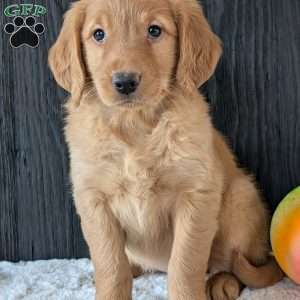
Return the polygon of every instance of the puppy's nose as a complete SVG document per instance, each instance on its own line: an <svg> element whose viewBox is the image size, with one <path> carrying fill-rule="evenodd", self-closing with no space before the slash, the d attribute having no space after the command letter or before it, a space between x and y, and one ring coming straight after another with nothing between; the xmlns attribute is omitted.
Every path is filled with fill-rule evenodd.
<svg viewBox="0 0 300 300"><path fill-rule="evenodd" d="M128 95L129 95L135 92L140 82L140 76L136 73L131 73L121 72L119 73L115 73L112 78L112 83L116 91L121 94Z"/></svg>

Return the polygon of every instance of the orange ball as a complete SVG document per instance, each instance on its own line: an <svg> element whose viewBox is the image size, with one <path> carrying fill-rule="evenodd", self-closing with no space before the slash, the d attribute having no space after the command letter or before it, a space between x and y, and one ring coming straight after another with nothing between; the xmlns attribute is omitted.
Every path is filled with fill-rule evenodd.
<svg viewBox="0 0 300 300"><path fill-rule="evenodd" d="M272 219L271 226L271 242L274 255L278 263L284 272L294 281L300 285L300 186L287 195L282 201L277 208Z"/></svg>

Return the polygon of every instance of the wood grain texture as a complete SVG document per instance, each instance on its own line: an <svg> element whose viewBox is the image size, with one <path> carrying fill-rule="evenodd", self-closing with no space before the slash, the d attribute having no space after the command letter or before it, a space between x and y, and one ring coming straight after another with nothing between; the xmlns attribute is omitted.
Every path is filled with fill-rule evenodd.
<svg viewBox="0 0 300 300"><path fill-rule="evenodd" d="M0 168L0 260L24 260L87 256L88 252L82 237L79 223L72 200L69 178L68 157L63 135L63 112L62 105L67 95L58 88L51 75L47 65L48 50L55 40L61 26L63 13L69 6L68 1L36 1L48 7L48 15L39 19L45 24L46 30L42 36L39 47L34 49L25 46L14 50L10 47L7 35L1 30L1 74L1 91L0 122L1 129ZM14 1L1 1L1 11L8 5ZM10 18L1 18L1 29Z"/></svg>
<svg viewBox="0 0 300 300"><path fill-rule="evenodd" d="M0 186L0 260L24 260L87 256L88 252L82 237L78 218L75 213L69 180L68 155L63 136L63 112L62 108L66 95L55 83L47 65L47 51L57 37L62 21L62 16L69 6L70 1L64 0L44 1L23 1L27 3L38 3L46 6L49 14L40 18L46 27L38 48L34 49L23 47L13 50L9 44L9 39L2 29L0 35ZM214 30L222 39L224 46L224 54L215 75L203 89L212 108L211 110L215 126L225 134L238 157L240 164L255 174L271 208L274 209L282 197L293 187L300 184L300 101L300 2L296 0L252 0L202 0L204 9ZM5 7L18 1L1 0L0 11ZM10 20L1 14L1 28Z"/></svg>
<svg viewBox="0 0 300 300"><path fill-rule="evenodd" d="M256 177L273 211L284 195L294 187L300 184L300 55L300 2L296 0L281 1L277 0L266 1L262 0L249 1L245 0L208 0L204 2L208 17L213 27L224 42L224 54L216 73L215 77L207 86L207 94L212 106L212 114L217 128L221 130L228 138L242 166L247 167Z"/></svg>

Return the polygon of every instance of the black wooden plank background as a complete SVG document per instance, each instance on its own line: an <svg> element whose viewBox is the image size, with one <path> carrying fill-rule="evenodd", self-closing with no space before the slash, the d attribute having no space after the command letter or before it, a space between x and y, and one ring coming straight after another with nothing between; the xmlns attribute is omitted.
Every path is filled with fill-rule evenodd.
<svg viewBox="0 0 300 300"><path fill-rule="evenodd" d="M68 157L62 133L64 114L62 108L66 95L54 82L47 66L47 51L54 41L61 26L63 14L69 6L70 0L40 1L20 1L0 0L1 21L0 50L0 226L0 260L24 260L73 257L84 257L89 254L82 238L80 227L74 208L70 191ZM202 0L205 11L212 26L224 42L224 54L215 75L203 89L212 107L212 113L215 124L228 138L242 166L246 167L255 174L271 208L274 209L282 197L292 188L300 184L300 0ZM9 44L9 37L2 29L10 19L4 16L2 12L7 5L17 3L37 3L46 6L48 10L47 15L39 19L47 26L37 49L22 47L18 49L12 49Z"/></svg>

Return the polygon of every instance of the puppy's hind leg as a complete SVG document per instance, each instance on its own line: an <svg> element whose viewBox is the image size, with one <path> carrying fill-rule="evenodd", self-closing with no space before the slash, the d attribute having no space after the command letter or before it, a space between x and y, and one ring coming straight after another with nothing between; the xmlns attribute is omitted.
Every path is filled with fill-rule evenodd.
<svg viewBox="0 0 300 300"><path fill-rule="evenodd" d="M225 205L225 214L222 218L223 236L223 240L226 250L225 256L227 256L231 262L231 267L230 271L244 284L250 287L259 288L274 284L282 278L282 273L275 261L270 258L269 233L269 217L259 194L255 186L252 182L250 178L244 175L233 181L229 190L226 196Z"/></svg>

